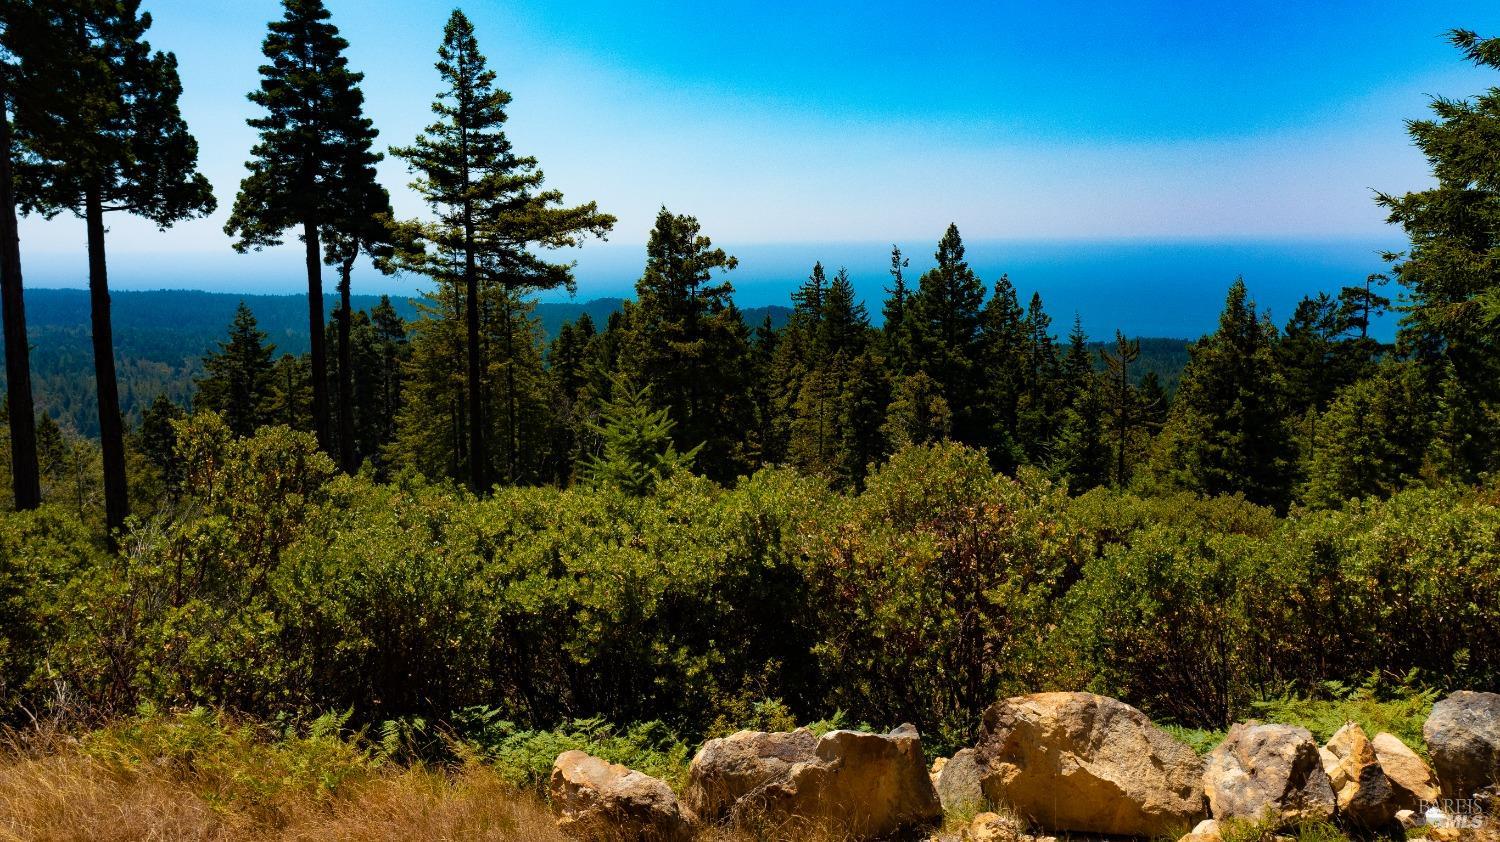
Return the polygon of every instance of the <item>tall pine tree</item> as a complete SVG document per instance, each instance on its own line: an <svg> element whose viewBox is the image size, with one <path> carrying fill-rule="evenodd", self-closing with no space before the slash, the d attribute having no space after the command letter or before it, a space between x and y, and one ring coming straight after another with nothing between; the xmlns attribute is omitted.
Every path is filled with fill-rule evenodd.
<svg viewBox="0 0 1500 842"><path fill-rule="evenodd" d="M939 243L935 256L936 266L921 276L911 311L916 367L938 384L944 401L952 412L952 435L960 441L976 445L983 437L984 419L977 400L981 378L976 364L980 357L979 331L984 294L983 284L966 262L964 245L956 225L950 224Z"/></svg>
<svg viewBox="0 0 1500 842"><path fill-rule="evenodd" d="M1433 187L1400 195L1380 194L1377 201L1389 211L1389 222L1403 226L1412 243L1406 257L1393 265L1394 276L1409 290L1409 301L1398 338L1398 349L1417 360L1425 372L1429 389L1441 392L1444 417L1438 428L1455 446L1446 450L1463 477L1500 469L1500 450L1492 446L1459 447L1459 441L1493 442L1500 437L1500 157L1495 156L1495 138L1500 129L1500 87L1493 87L1475 99L1433 98L1433 119L1408 121L1408 133L1429 162L1437 184ZM1491 70L1500 69L1500 38L1482 38L1472 31L1454 30L1449 38L1474 65Z"/></svg>
<svg viewBox="0 0 1500 842"><path fill-rule="evenodd" d="M736 268L736 258L713 246L694 217L674 214L662 207L648 241L646 267L636 286L638 302L628 312L618 364L630 381L650 388L653 401L669 410L676 427L676 440L689 447L703 446L695 463L708 477L728 482L749 466L745 434L751 423L749 332L731 299L732 285L726 280L714 282L715 274Z"/></svg>
<svg viewBox="0 0 1500 842"><path fill-rule="evenodd" d="M344 53L349 43L339 35L322 0L283 0L283 19L270 22L262 50L268 62L260 67L260 88L248 94L250 101L264 109L264 115L246 121L260 133L224 231L237 239L233 247L242 252L280 244L285 231L299 228L305 254L312 377L312 416L320 448L334 452L328 394L321 242L332 226L348 237L363 213L358 208L380 204L373 183L371 144L376 133L363 115L362 74L350 71Z"/></svg>
<svg viewBox="0 0 1500 842"><path fill-rule="evenodd" d="M432 107L438 118L411 146L394 150L418 176L413 184L437 218L412 227L422 248L399 251L399 264L462 291L466 373L469 483L479 493L490 485L484 376L486 371L483 318L485 288L497 288L498 317L504 344L504 458L507 481L519 479L521 408L516 360L526 354L513 327L528 307L521 299L533 291L573 285L571 264L550 263L530 249L576 246L587 236L606 236L615 218L599 212L594 202L565 208L559 191L542 189L543 175L535 158L516 155L503 129L511 95L495 86L495 75L480 52L471 22L456 9L445 26L437 67L445 86Z"/></svg>
<svg viewBox="0 0 1500 842"><path fill-rule="evenodd" d="M106 518L111 541L125 522L129 509L123 427L115 367L108 286L104 215L109 212L126 212L145 217L164 229L179 220L211 212L216 204L207 180L197 172L197 147L177 107L182 90L174 55L153 51L143 37L152 22L149 14L139 13L139 0L74 0L66 2L35 4L37 36L21 34L12 42L30 79L45 85L48 95L17 114L17 133L26 139L30 207L49 215L68 210L86 220L91 316Z"/></svg>
<svg viewBox="0 0 1500 842"><path fill-rule="evenodd" d="M1282 507L1288 502L1291 489L1294 451L1283 383L1274 354L1276 327L1260 317L1242 279L1237 279L1229 290L1217 331L1194 344L1165 429L1159 438L1160 451L1154 470L1170 485L1208 495L1243 493L1251 502Z"/></svg>
<svg viewBox="0 0 1500 842"><path fill-rule="evenodd" d="M218 350L203 358L207 376L198 381L198 392L194 402L196 407L220 412L232 433L241 436L251 436L258 427L272 420L269 409L274 389L273 366L272 360L275 347L266 342L267 334L259 328L252 311L242 301L237 308L227 341L220 342Z"/></svg>

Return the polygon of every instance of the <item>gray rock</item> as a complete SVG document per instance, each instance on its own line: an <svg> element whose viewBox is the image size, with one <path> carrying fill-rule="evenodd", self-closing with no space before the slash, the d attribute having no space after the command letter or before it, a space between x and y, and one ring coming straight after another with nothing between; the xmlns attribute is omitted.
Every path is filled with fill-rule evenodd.
<svg viewBox="0 0 1500 842"><path fill-rule="evenodd" d="M1458 690L1436 704L1424 725L1423 734L1444 796L1448 798L1467 799L1500 780L1500 694Z"/></svg>
<svg viewBox="0 0 1500 842"><path fill-rule="evenodd" d="M1223 741L1209 756L1202 779L1213 817L1221 821L1230 818L1253 821L1271 819L1286 825L1306 820L1328 820L1334 815L1336 802L1335 793L1323 765L1316 742L1306 729L1287 725L1236 723Z"/></svg>
<svg viewBox="0 0 1500 842"><path fill-rule="evenodd" d="M774 781L785 780L795 764L812 760L819 740L806 728L791 732L739 732L727 737L708 740L691 761L688 783L683 793L684 804L703 822L717 822L726 817L731 807L746 795Z"/></svg>
<svg viewBox="0 0 1500 842"><path fill-rule="evenodd" d="M937 777L936 788L944 811L963 814L978 811L986 804L981 782L984 771L977 760L975 750L971 748L961 750L945 763Z"/></svg>

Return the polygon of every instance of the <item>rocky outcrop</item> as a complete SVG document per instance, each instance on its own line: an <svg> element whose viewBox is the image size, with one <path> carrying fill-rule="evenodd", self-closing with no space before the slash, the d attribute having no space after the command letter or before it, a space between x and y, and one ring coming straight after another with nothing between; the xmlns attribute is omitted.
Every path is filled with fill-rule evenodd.
<svg viewBox="0 0 1500 842"><path fill-rule="evenodd" d="M1443 795L1448 798L1467 799L1500 780L1500 694L1468 691L1457 691L1435 704L1424 725L1423 734Z"/></svg>
<svg viewBox="0 0 1500 842"><path fill-rule="evenodd" d="M1336 803L1334 792L1312 735L1304 728L1276 724L1236 723L1230 730L1224 741L1212 751L1208 758L1202 781L1213 817L1221 821L1230 818L1252 821L1273 820L1283 824L1292 824L1306 820L1328 820L1333 816Z"/></svg>
<svg viewBox="0 0 1500 842"><path fill-rule="evenodd" d="M549 784L549 796L561 830L572 837L587 840L608 839L620 842L689 842L692 836L691 822L666 782L574 749L559 755L554 763Z"/></svg>
<svg viewBox="0 0 1500 842"><path fill-rule="evenodd" d="M703 819L751 825L787 832L824 830L859 839L885 837L906 829L936 822L943 815L939 799L927 769L918 733L907 724L886 735L836 730L816 739L806 730L788 733L744 732L706 744L693 761L685 798L692 809Z"/></svg>
<svg viewBox="0 0 1500 842"><path fill-rule="evenodd" d="M1361 726L1349 721L1330 738L1324 749L1337 760L1332 769L1326 769L1336 796L1338 809L1345 821L1364 828L1380 828L1392 822L1399 807L1395 791L1378 760L1374 747Z"/></svg>
<svg viewBox="0 0 1500 842"><path fill-rule="evenodd" d="M1434 803L1442 796L1437 778L1426 762L1401 740L1388 732L1381 732L1371 741L1377 760L1393 788L1397 809L1415 811L1424 803Z"/></svg>
<svg viewBox="0 0 1500 842"><path fill-rule="evenodd" d="M961 750L943 764L937 775L935 786L944 811L952 813L970 813L980 809L987 803L980 783L984 772L977 759L975 750L970 748Z"/></svg>
<svg viewBox="0 0 1500 842"><path fill-rule="evenodd" d="M808 761L815 752L819 740L806 728L790 732L739 732L727 737L709 740L700 749L691 762L688 783L684 791L684 803L699 819L706 822L717 822L726 818L730 810L740 799L770 783L785 780L795 764Z"/></svg>
<svg viewBox="0 0 1500 842"><path fill-rule="evenodd" d="M1151 723L1143 713L1117 700L1086 693L1037 693L998 702L985 711L975 757L982 770L981 788L985 797L1048 829L1107 834L1155 837L1178 834L1202 818L1202 765L1191 749Z"/></svg>

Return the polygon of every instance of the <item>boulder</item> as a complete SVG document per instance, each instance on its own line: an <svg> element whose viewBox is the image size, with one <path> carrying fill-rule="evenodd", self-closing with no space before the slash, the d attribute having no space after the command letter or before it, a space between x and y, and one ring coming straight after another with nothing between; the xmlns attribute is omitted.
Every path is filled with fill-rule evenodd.
<svg viewBox="0 0 1500 842"><path fill-rule="evenodd" d="M1202 818L1202 765L1193 750L1153 724L1143 713L1119 701L1088 693L1053 692L1011 698L992 705L983 716L975 758L981 769L981 791L990 802L1007 805L1023 818L1052 830L1153 837L1176 835Z"/></svg>
<svg viewBox="0 0 1500 842"><path fill-rule="evenodd" d="M942 806L928 773L918 731L909 724L884 735L843 730L829 732L818 741L813 759L792 766L784 780L770 782L741 799L732 811L737 823L776 828L805 828L860 839L885 838L906 830L936 823L942 818Z"/></svg>
<svg viewBox="0 0 1500 842"><path fill-rule="evenodd" d="M962 814L972 812L985 806L985 798L981 784L983 770L978 761L974 749L963 749L943 764L935 782L943 811Z"/></svg>
<svg viewBox="0 0 1500 842"><path fill-rule="evenodd" d="M1453 799L1473 798L1475 793L1500 780L1500 694L1468 691L1457 691L1436 703L1424 725L1423 734L1443 795Z"/></svg>
<svg viewBox="0 0 1500 842"><path fill-rule="evenodd" d="M837 730L818 738L805 729L787 733L742 732L706 743L692 761L684 797L690 809L704 821L729 821L779 832L818 827L856 838L878 838L941 819L942 809L922 751L920 737L912 726L904 725L887 735Z"/></svg>
<svg viewBox="0 0 1500 842"><path fill-rule="evenodd" d="M1180 838L1177 842L1222 842L1222 836L1218 821L1214 819L1206 819L1197 825L1186 835Z"/></svg>
<svg viewBox="0 0 1500 842"><path fill-rule="evenodd" d="M726 817L730 809L744 796L774 781L786 780L793 765L813 759L819 740L806 728L790 732L739 732L727 737L708 740L691 761L688 783L683 794L685 804L698 818L706 822L717 822Z"/></svg>
<svg viewBox="0 0 1500 842"><path fill-rule="evenodd" d="M1338 809L1347 821L1364 828L1378 828L1390 824L1399 808L1396 793L1379 762L1374 748L1361 726L1349 721L1333 735L1324 748L1339 760L1329 775L1331 784L1336 794Z"/></svg>
<svg viewBox="0 0 1500 842"><path fill-rule="evenodd" d="M549 784L549 796L561 830L578 839L610 839L619 842L688 842L692 836L691 823L667 784L657 779L576 750L560 754L554 763Z"/></svg>
<svg viewBox="0 0 1500 842"><path fill-rule="evenodd" d="M1219 820L1231 818L1252 821L1275 820L1283 824L1293 824L1306 820L1328 820L1333 816L1336 804L1335 793L1324 770L1316 742L1306 729L1287 725L1248 723L1236 723L1229 731L1224 741L1210 753L1202 779L1203 790L1208 798L1212 815Z"/></svg>
<svg viewBox="0 0 1500 842"><path fill-rule="evenodd" d="M1373 739L1372 744L1377 760L1394 789L1399 810L1416 810L1423 803L1436 802L1441 796L1437 778L1425 761L1397 737L1387 732L1381 732Z"/></svg>

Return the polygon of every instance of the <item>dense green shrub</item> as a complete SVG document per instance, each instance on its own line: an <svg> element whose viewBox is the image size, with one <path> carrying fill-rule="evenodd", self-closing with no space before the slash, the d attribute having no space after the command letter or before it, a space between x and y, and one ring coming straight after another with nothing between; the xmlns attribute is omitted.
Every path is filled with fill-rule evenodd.
<svg viewBox="0 0 1500 842"><path fill-rule="evenodd" d="M67 607L74 591L72 584L105 565L105 557L89 530L67 509L48 505L38 510L0 514L0 705L13 712L22 704L35 709L42 699L69 704L71 699L54 691L48 657L56 643L64 638L69 628Z"/></svg>
<svg viewBox="0 0 1500 842"><path fill-rule="evenodd" d="M1000 695L1049 682L1047 639L1057 602L1082 562L1080 534L1069 524L1066 490L1029 472L1018 481L993 473L983 453L949 444L904 449L871 476L864 494L842 500L835 519L807 542L810 582L817 595L823 636L816 653L828 682L828 700L858 716L886 724L913 721L943 744L959 744L971 738L978 712Z"/></svg>
<svg viewBox="0 0 1500 842"><path fill-rule="evenodd" d="M181 498L128 533L120 557L103 555L88 528L60 510L0 515L3 695L14 713L60 708L93 715L131 712L142 701L175 708L221 706L263 718L348 710L354 723L430 722L429 740L465 709L489 711L511 739L548 729L573 734L582 722L659 722L686 741L748 725L778 729L838 712L883 728L911 720L938 750L969 742L981 710L1002 694L1083 687L1121 698L1180 726L1216 728L1255 711L1254 702L1315 696L1331 678L1357 684L1373 671L1445 689L1500 687L1500 511L1493 492L1417 489L1331 511L1295 511L1286 519L1237 498L1157 497L1098 490L1077 498L1038 474L996 475L982 453L949 444L905 448L872 475L862 493L838 493L789 469L766 469L728 489L680 472L643 497L610 488L505 488L482 500L449 485L338 476L309 436L274 427L237 440L210 414L178 424L184 478Z"/></svg>
<svg viewBox="0 0 1500 842"><path fill-rule="evenodd" d="M1500 511L1492 491L1478 494L1468 490L1413 488L1384 501L1352 502L1342 510L1295 516L1282 528L1274 547L1302 577L1299 587L1287 594L1298 612L1297 628L1306 638L1299 647L1305 661L1296 674L1304 687L1326 678L1357 680L1375 670L1397 677L1417 668L1426 682L1447 689L1500 687Z"/></svg>

